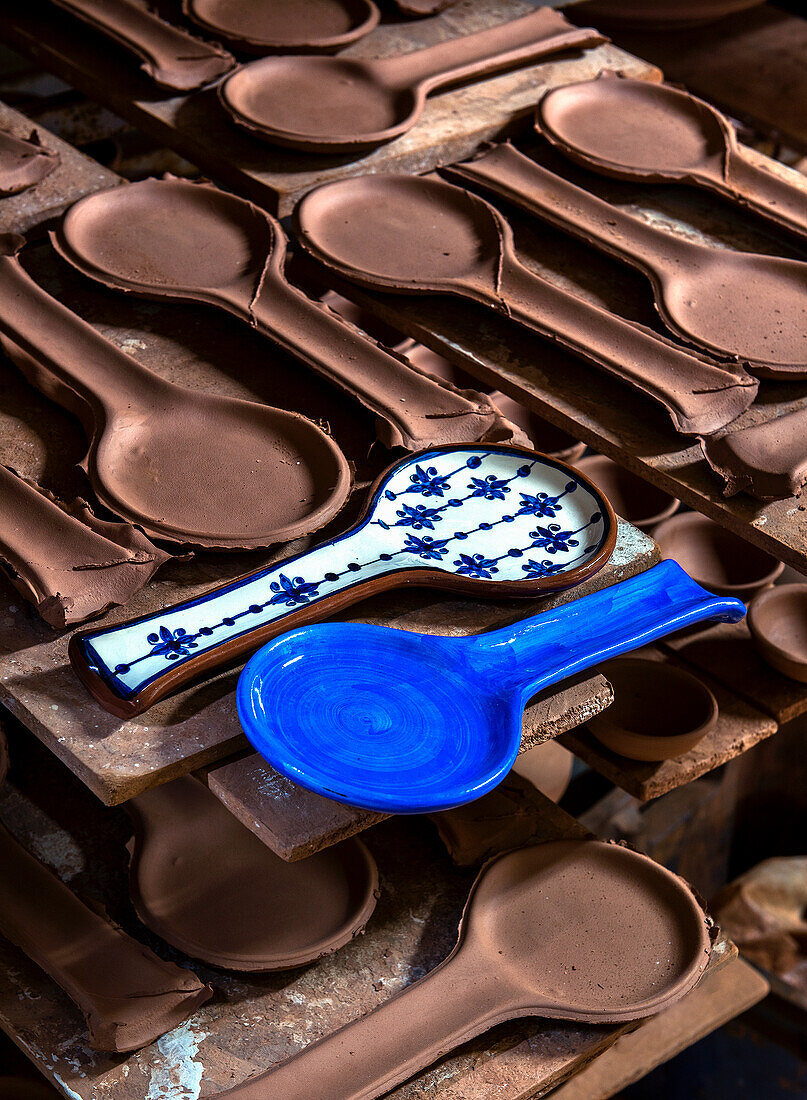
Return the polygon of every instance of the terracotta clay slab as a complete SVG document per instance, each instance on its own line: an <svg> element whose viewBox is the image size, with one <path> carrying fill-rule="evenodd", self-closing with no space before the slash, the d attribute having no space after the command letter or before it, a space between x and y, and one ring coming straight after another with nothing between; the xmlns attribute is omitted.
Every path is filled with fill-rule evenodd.
<svg viewBox="0 0 807 1100"><path fill-rule="evenodd" d="M57 165L51 173L34 187L15 195L3 198L0 202L0 232L28 233L59 214L75 200L92 191L113 186L117 179L116 175L37 125L38 139L46 150L58 157ZM32 124L20 113L0 102L0 128L23 141L30 135Z"/></svg>
<svg viewBox="0 0 807 1100"><path fill-rule="evenodd" d="M730 430L720 437L700 441L707 462L725 482L724 494L729 497L743 490L761 501L777 500L799 495L807 475L807 446L804 441L807 427L807 409L799 408L777 418L734 431Z"/></svg>
<svg viewBox="0 0 807 1100"><path fill-rule="evenodd" d="M631 761L608 750L583 726L561 735L560 742L582 760L625 791L642 801L660 796L709 772L751 748L777 731L778 725L773 719L709 678L703 677L718 702L719 716L715 729L687 754L658 764ZM650 649L641 651L641 655L665 659L659 650Z"/></svg>
<svg viewBox="0 0 807 1100"><path fill-rule="evenodd" d="M735 624L720 624L688 637L670 638L662 647L693 668L705 673L737 696L784 725L807 711L807 686L784 676L765 662L756 650L746 622Z"/></svg>
<svg viewBox="0 0 807 1100"><path fill-rule="evenodd" d="M80 1042L80 1019L68 1001L42 973L6 942L0 940L0 1024L48 1077L75 1100L95 1100L106 1091L117 1100L144 1100L149 1092L163 1094L176 1080L201 1080L205 1095L216 1095L379 1004L432 969L451 948L472 877L453 868L429 823L386 821L369 836L369 844L383 874L385 887L367 931L340 951L283 981L199 970L216 987L216 999L165 1040L125 1060L94 1054ZM124 813L105 810L33 739L18 731L15 737L15 756L20 764L18 785L0 792L1 817L71 885L91 891L126 927L165 951L135 920L125 900L127 889L125 841L130 829ZM440 1100L489 1100L492 1086L504 1100L524 1100L538 1089L548 1090L609 1047L627 1028L526 1021L506 1025L454 1054L394 1093L395 1100L417 1100L425 1093ZM709 974L737 954L722 938L715 943ZM193 967L184 957L168 951L170 957Z"/></svg>
<svg viewBox="0 0 807 1100"><path fill-rule="evenodd" d="M256 753L251 753L235 761L207 770L204 777L211 790L237 818L279 856L287 861L296 861L384 820L386 815L358 809L324 798L295 785L278 773ZM611 694L604 677L597 675L564 682L557 693L543 693L525 709L521 746L525 751L585 721L609 705ZM519 792L508 807L506 822L500 821L495 838L481 824L478 838L472 846L467 837L463 849L470 862L480 862L497 850L501 850L533 837L536 826L529 812L536 804L535 798L521 798L522 784L518 783ZM542 796L537 801L545 808L548 801Z"/></svg>
<svg viewBox="0 0 807 1100"><path fill-rule="evenodd" d="M60 157L58 152L49 149L41 144L36 130L32 130L28 137L18 138L5 129L0 129L0 198L16 194L34 186L49 175L59 165Z"/></svg>
<svg viewBox="0 0 807 1100"><path fill-rule="evenodd" d="M107 805L116 804L162 782L229 755L246 745L235 712L233 695L238 671L225 672L200 687L193 687L151 708L146 714L130 721L117 719L90 700L66 659L70 631L55 640L21 608L19 598L7 589L0 621L0 699L38 735ZM362 605L358 619L426 632L466 634L502 624L569 598L568 594L537 601L451 601L416 592L377 598ZM103 621L111 624L128 616L156 611L174 599L202 594L214 580L232 577L245 566L240 554L235 561L186 564L181 570L173 567L129 602L125 614L113 611ZM610 562L575 594L591 591L650 567L657 557L653 543L641 533L620 523L617 546Z"/></svg>
<svg viewBox="0 0 807 1100"><path fill-rule="evenodd" d="M109 58L74 22L42 0L9 0L0 13L0 27L7 41L25 53L36 53L39 63L57 72L66 80L200 166L208 175L281 216L289 214L301 194L326 179L373 170L422 171L438 163L468 156L482 142L514 126L527 129L539 88L595 76L602 69L620 69L636 76L659 79L659 71L605 44L582 56L549 61L430 98L419 125L402 138L359 160L313 158L307 154L265 149L246 134L239 133L216 102L213 90L167 99L156 99L150 81ZM392 56L475 31L534 10L541 0L467 0L431 20L383 25L346 51L344 56L362 58Z"/></svg>
<svg viewBox="0 0 807 1100"><path fill-rule="evenodd" d="M51 627L60 628L101 614L111 606L125 604L132 594L142 588L170 555L151 544L145 536L130 525L99 520L84 501L77 500L70 506L62 504L35 483L21 478L5 467L0 467L0 557L7 565L11 581Z"/></svg>

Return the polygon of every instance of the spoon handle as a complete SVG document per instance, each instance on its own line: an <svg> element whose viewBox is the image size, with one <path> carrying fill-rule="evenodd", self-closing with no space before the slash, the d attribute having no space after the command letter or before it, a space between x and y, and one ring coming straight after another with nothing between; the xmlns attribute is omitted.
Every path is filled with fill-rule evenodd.
<svg viewBox="0 0 807 1100"><path fill-rule="evenodd" d="M579 49L600 44L608 40L595 29L573 27L560 13L550 8L542 8L516 19L496 25L487 29L392 58L383 59L385 78L406 88L418 86L425 93L445 84L508 68L566 50Z"/></svg>
<svg viewBox="0 0 807 1100"><path fill-rule="evenodd" d="M747 609L740 599L714 595L703 589L673 560L665 560L645 572L517 624L466 640L469 674L476 669L504 696L519 692L525 702L542 689L615 656L639 648L669 634L704 620L736 622L744 617ZM546 540L546 553L552 556L552 544L565 535L548 527L538 533Z"/></svg>
<svg viewBox="0 0 807 1100"><path fill-rule="evenodd" d="M168 385L104 338L88 324L46 292L27 274L14 253L23 239L6 237L0 244L0 331L36 361L36 376L31 379L34 385L81 417L89 434L98 436L107 420L118 410L152 404L161 384L168 390Z"/></svg>
<svg viewBox="0 0 807 1100"><path fill-rule="evenodd" d="M381 441L388 447L401 446L412 452L435 445L483 440L512 442L514 430L485 396L467 391L463 393L443 385L380 346L324 306L316 304L282 278L278 269L280 249L273 251L271 272L250 307L250 319L257 329L357 399L384 423Z"/></svg>
<svg viewBox="0 0 807 1100"><path fill-rule="evenodd" d="M381 556L366 532L371 529L359 527L315 548L216 587L195 598L182 601L145 616L101 628L82 631L71 638L69 648L70 662L84 684L107 711L124 718L137 715L193 678L250 653L278 634L328 616L366 597L371 586L374 592L397 586L399 565L389 562L391 555Z"/></svg>
<svg viewBox="0 0 807 1100"><path fill-rule="evenodd" d="M668 258L684 259L684 255L696 246L656 229L565 179L534 161L508 143L495 146L474 160L444 168L443 174L476 183L520 207L545 219L555 226L599 247L606 252L637 266L651 276L669 268Z"/></svg>
<svg viewBox="0 0 807 1100"><path fill-rule="evenodd" d="M747 158L738 146L731 146L728 151L726 172L722 175L709 175L708 181L712 189L770 221L780 228L795 234L804 240L807 236L807 193L796 185L755 164Z"/></svg>
<svg viewBox="0 0 807 1100"><path fill-rule="evenodd" d="M143 70L158 84L177 91L188 91L218 78L234 66L235 59L220 47L200 40L181 30L170 25L148 10L126 0L53 0L56 4L105 34L143 59Z"/></svg>
<svg viewBox="0 0 807 1100"><path fill-rule="evenodd" d="M678 346L634 322L628 321L592 304L530 272L511 254L504 257L496 294L484 292L484 300L507 316L554 340L577 355L623 380L664 406L669 413L677 430L682 433L708 435L732 421L751 405L759 384L739 366L723 367Z"/></svg>
<svg viewBox="0 0 807 1100"><path fill-rule="evenodd" d="M312 1100L313 1096L329 1100L371 1100L382 1095L453 1049L503 1020L519 1015L519 1011L502 1012L495 982L485 981L484 965L477 971L471 958L465 960L457 949L435 970L373 1010L273 1068L222 1095L233 1100Z"/></svg>

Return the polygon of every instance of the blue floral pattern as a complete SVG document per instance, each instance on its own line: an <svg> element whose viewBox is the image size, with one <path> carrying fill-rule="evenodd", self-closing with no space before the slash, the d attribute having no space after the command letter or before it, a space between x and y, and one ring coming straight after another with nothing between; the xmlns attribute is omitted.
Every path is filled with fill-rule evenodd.
<svg viewBox="0 0 807 1100"><path fill-rule="evenodd" d="M560 524L550 524L545 527L537 527L535 531L530 532L530 537L534 539L532 546L539 549L543 549L550 554L564 553L580 544L573 536L578 532L569 530L562 530Z"/></svg>
<svg viewBox="0 0 807 1100"><path fill-rule="evenodd" d="M465 575L479 579L491 579L492 575L498 572L496 559L490 559L481 554L477 553L472 555L462 554L453 562L457 575Z"/></svg>
<svg viewBox="0 0 807 1100"><path fill-rule="evenodd" d="M413 535L408 535L404 543L404 550L416 554L423 559L430 560L440 560L448 552L446 548L448 540L435 540L429 536L418 537Z"/></svg>
<svg viewBox="0 0 807 1100"><path fill-rule="evenodd" d="M447 476L438 474L437 468L433 466L425 468L417 465L414 472L410 477L411 485L403 492L419 493L425 497L433 496L442 497L444 492L449 488L449 480Z"/></svg>
<svg viewBox="0 0 807 1100"><path fill-rule="evenodd" d="M405 504L395 513L399 518L395 526L406 526L418 531L425 528L433 531L435 523L441 520L440 510L436 508L430 508L422 504L411 506Z"/></svg>
<svg viewBox="0 0 807 1100"><path fill-rule="evenodd" d="M196 641L189 637L184 628L178 627L173 631L165 626L159 626L159 633L148 633L147 640L153 647L150 652L151 656L159 655L170 661L176 660L180 657L189 655L190 650L197 647Z"/></svg>
<svg viewBox="0 0 807 1100"><path fill-rule="evenodd" d="M401 568L438 569L471 580L535 581L573 570L601 547L607 530L597 495L554 463L505 448L476 444L405 459L389 474L366 520L346 534L321 543L312 550L243 578L183 605L165 609L158 618L99 629L89 636L88 659L116 692L132 694L160 675L166 663L184 661L264 624L273 623L340 590Z"/></svg>
<svg viewBox="0 0 807 1100"><path fill-rule="evenodd" d="M271 582L270 589L275 595L270 599L269 604L284 604L287 608L308 603L308 601L317 596L319 584L305 581L303 577L299 576L291 579L281 572L277 581Z"/></svg>

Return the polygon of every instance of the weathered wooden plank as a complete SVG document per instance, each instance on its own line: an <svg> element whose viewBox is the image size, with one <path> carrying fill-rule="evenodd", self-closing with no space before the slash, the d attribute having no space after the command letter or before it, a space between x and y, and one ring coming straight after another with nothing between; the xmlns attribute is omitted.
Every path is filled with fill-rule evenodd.
<svg viewBox="0 0 807 1100"><path fill-rule="evenodd" d="M0 12L0 32L10 44L187 158L224 185L284 216L307 190L329 179L372 171L421 172L446 161L469 155L480 143L513 128L525 126L543 87L591 78L603 69L618 69L638 78L659 79L658 70L607 44L580 55L551 60L429 98L420 122L407 135L359 158L315 156L269 146L235 127L218 103L214 87L183 96L166 97L138 70L137 64L81 24L41 0L7 0ZM401 53L505 21L541 5L541 0L465 0L433 19L384 25L344 52L350 56L371 58Z"/></svg>
<svg viewBox="0 0 807 1100"><path fill-rule="evenodd" d="M104 808L48 753L14 722L7 722L13 760L11 777L0 793L0 820L75 890L101 904L131 934L162 954L195 971L216 990L213 1000L163 1039L128 1057L105 1055L89 1050L79 1013L45 974L8 943L0 939L0 1025L37 1066L71 1100L141 1100L167 1095L186 1082L188 1095L215 1096L379 1004L432 969L450 951L473 874L453 868L430 824L421 818L394 818L368 833L368 842L381 871L382 895L365 933L337 953L302 970L265 976L235 975L203 966L168 948L137 921L128 900L126 840L132 830L122 810ZM471 1042L392 1094L399 1100L415 1100L425 1095L440 1100L487 1100L493 1094L505 1100L520 1100L542 1092L612 1044L628 1027L595 1027L534 1019L503 1025ZM548 837L556 837L564 819L570 836L578 835L579 825L548 802ZM730 948L718 941L711 967L721 966Z"/></svg>
<svg viewBox="0 0 807 1100"><path fill-rule="evenodd" d="M307 791L282 776L257 754L251 754L207 771L205 778L211 790L238 819L284 860L295 861L357 833L384 819L387 815L350 807ZM522 732L522 750L527 749L583 722L608 706L613 692L604 677L596 674L559 685L559 690L542 693L526 708Z"/></svg>
<svg viewBox="0 0 807 1100"><path fill-rule="evenodd" d="M641 801L652 799L684 785L706 774L776 733L778 726L774 719L744 701L721 685L704 675L702 679L709 685L717 700L720 712L716 728L689 752L676 758L658 763L632 761L611 751L601 744L585 726L571 730L559 738L559 742L616 785ZM649 647L642 655L661 660L669 659L659 650Z"/></svg>
<svg viewBox="0 0 807 1100"><path fill-rule="evenodd" d="M32 187L16 195L0 198L0 232L10 233L33 234L44 224L54 219L75 201L87 194L114 186L120 180L115 174L84 155L39 125L34 125L23 115L0 102L0 127L17 137L28 138L34 128L44 148L60 153L60 162L50 175Z"/></svg>

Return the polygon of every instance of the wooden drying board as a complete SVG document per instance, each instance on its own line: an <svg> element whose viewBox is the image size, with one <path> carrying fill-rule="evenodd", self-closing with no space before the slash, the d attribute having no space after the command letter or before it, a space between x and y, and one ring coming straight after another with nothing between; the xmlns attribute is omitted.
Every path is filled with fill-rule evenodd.
<svg viewBox="0 0 807 1100"><path fill-rule="evenodd" d="M120 181L118 176L79 152L71 146L39 126L35 125L23 115L0 102L0 127L17 137L27 139L35 128L44 148L60 153L60 163L44 180L16 195L0 198L0 233L28 233L60 215L70 205L86 194L111 187Z"/></svg>
<svg viewBox="0 0 807 1100"><path fill-rule="evenodd" d="M658 763L648 763L630 760L611 751L601 744L585 726L571 730L557 739L561 744L617 786L644 802L687 784L720 766L776 733L778 726L774 720L707 676L701 675L714 694L720 711L716 728L689 752L676 758ZM648 646L640 655L657 660L669 659L662 651Z"/></svg>
<svg viewBox="0 0 807 1100"><path fill-rule="evenodd" d="M744 493L728 499L722 496L722 480L709 468L695 439L677 434L660 406L525 329L476 303L448 297L372 293L340 281L339 289L387 321L465 368L471 375L521 401L553 423L803 573L807 573L807 496L762 504ZM785 236L776 240L756 222L716 199L683 187L649 186L604 179L573 165L540 140L524 137L516 143L541 163L651 224L698 242L806 259ZM627 267L539 221L500 204L513 225L519 255L528 268L590 301L663 332L654 309L649 281ZM762 382L756 404L731 426L738 428L770 419L807 404L807 382L768 382ZM807 194L807 178L750 150L748 156L788 179Z"/></svg>
<svg viewBox="0 0 807 1100"><path fill-rule="evenodd" d="M737 12L706 26L656 32L614 29L613 36L623 47L660 66L670 81L680 82L697 95L717 105L734 117L802 152L807 154L807 75L804 60L807 55L807 20L768 3L746 11ZM584 3L574 17L576 22L586 19Z"/></svg>
<svg viewBox="0 0 807 1100"><path fill-rule="evenodd" d="M204 777L210 789L231 812L277 854L287 861L302 859L384 820L388 815L355 808L323 797L298 786L281 775L256 753L251 752L237 760L207 770ZM522 751L579 725L607 707L613 699L612 690L603 676L596 673L565 682L561 690L540 693L525 710L522 732Z"/></svg>
<svg viewBox="0 0 807 1100"><path fill-rule="evenodd" d="M66 657L68 634L54 635L4 579L0 588L0 698L107 804L116 804L145 789L247 747L235 715L232 694L238 672L227 672L164 701L130 722L113 717L93 701L72 672ZM365 458L373 440L372 418L316 376L275 351L270 343L234 320L203 307L153 303L100 290L57 258L48 244L25 250L23 260L35 279L135 359L174 382L235 397L264 400L328 424L364 483L379 472L387 461L381 452ZM77 421L40 396L9 363L0 361L0 460L37 479L67 500L88 489L74 467L86 445ZM554 601L516 600L480 603L445 599L433 592L391 593L364 604L354 617L436 633L467 633L491 628L554 605ZM260 554L203 554L193 562L170 564L126 606L109 615L109 622L152 611L257 567L267 558ZM593 589L651 566L658 558L653 542L634 529L622 524L618 549L610 565L588 586ZM590 703L600 708L608 702L602 680L596 686ZM350 505L340 524L349 525ZM574 695L572 709L581 704Z"/></svg>
<svg viewBox="0 0 807 1100"><path fill-rule="evenodd" d="M453 869L431 825L423 819L397 817L374 829L367 839L381 870L382 895L366 932L334 955L300 971L258 977L236 976L193 963L192 969L215 988L214 1000L158 1042L130 1056L110 1056L89 1051L80 1014L49 978L15 948L0 938L0 1025L40 1070L72 1100L145 1100L183 1087L183 1100L216 1095L375 1006L433 968L452 948L461 911L474 874ZM125 843L131 831L123 811L102 808L63 767L17 724L8 722L13 772L0 794L0 816L14 834L79 893L101 905L131 933L165 957L189 966L188 960L151 935L135 918L127 897ZM503 1025L483 1035L389 1095L397 1100L490 1100L527 1100L563 1081L633 1028L581 1025L535 1019ZM544 839L581 836L583 827L548 801ZM720 937L707 973L714 973L737 956L734 946Z"/></svg>
<svg viewBox="0 0 807 1100"><path fill-rule="evenodd" d="M429 98L420 121L408 134L360 158L311 155L273 147L236 128L219 104L213 88L170 98L139 71L137 61L44 0L5 0L0 11L0 35L5 41L170 148L182 154L217 181L281 216L290 213L297 200L314 186L329 179L371 171L422 172L437 164L467 156L483 142L516 125L525 126L543 87L592 78L602 69L620 70L638 78L659 79L659 71L608 44L586 52L522 69ZM463 0L455 7L432 19L383 25L343 52L347 56L374 58L402 53L515 18L541 5L541 0Z"/></svg>

